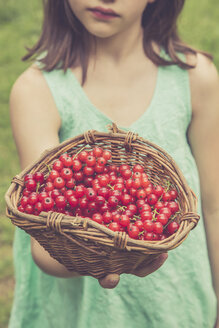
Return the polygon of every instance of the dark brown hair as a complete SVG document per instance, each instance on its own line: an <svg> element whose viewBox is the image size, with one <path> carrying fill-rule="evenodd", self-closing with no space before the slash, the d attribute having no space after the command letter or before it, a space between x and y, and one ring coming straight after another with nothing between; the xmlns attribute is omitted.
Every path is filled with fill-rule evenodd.
<svg viewBox="0 0 219 328"><path fill-rule="evenodd" d="M28 53L21 59L26 60L30 58L35 59L41 57L39 60L43 65L43 70L50 71L57 68L65 70L76 65L81 65L83 74L82 79L82 84L85 82L91 45L94 39L84 27L73 13L69 5L68 0L43 0L44 10L44 18L41 35L38 41L32 48L28 48ZM142 24L144 31L144 37L143 42L145 54L157 65L165 66L170 65L178 65L184 69L189 69L195 67L181 60L178 53L191 54L197 54L197 50L194 49L185 44L179 37L177 29L177 20L184 6L185 0L158 0L147 5L142 17ZM159 46L164 49L169 57L165 59L156 53L153 46L154 41ZM211 55L204 53L207 57L212 58Z"/></svg>

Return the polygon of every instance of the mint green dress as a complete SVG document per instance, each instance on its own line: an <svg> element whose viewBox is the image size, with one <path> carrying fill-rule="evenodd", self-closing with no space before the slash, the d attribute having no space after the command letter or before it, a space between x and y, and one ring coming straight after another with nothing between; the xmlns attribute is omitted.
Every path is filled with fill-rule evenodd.
<svg viewBox="0 0 219 328"><path fill-rule="evenodd" d="M43 273L34 263L31 256L30 243L30 237L23 231L17 228L15 233L14 246L14 259L16 282L14 301L10 319L9 328L144 328L213 328L216 318L216 299L213 289L202 216L200 222L181 246L174 250L170 251L168 259L158 271L144 278L122 274L119 285L115 289L109 290L101 288L97 280L91 277L82 277L66 279L58 278ZM130 130L164 148L177 162L189 184L199 198L199 211L201 215L200 188L197 168L187 140L187 131L191 118L191 105L188 72L183 70L176 66L159 67L156 88L150 105L139 119L129 126ZM51 72L43 72L54 99L62 121L59 137L61 142L90 129L106 131L106 125L112 123L110 119L91 103L70 69L65 74L60 70L55 70Z"/></svg>

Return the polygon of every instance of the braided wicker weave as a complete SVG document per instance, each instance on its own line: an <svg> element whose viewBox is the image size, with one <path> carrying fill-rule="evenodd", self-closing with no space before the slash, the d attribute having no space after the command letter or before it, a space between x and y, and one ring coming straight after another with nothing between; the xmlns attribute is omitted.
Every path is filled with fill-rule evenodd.
<svg viewBox="0 0 219 328"><path fill-rule="evenodd" d="M53 148L44 152L40 159L27 168L14 178L5 196L6 202L6 214L13 224L22 229L32 236L48 251L50 255L61 263L70 271L75 271L82 275L89 275L99 279L109 273L131 273L136 269L150 262L161 253L174 249L181 244L196 225L200 217L196 213L196 198L179 169L171 157L161 148L131 132L125 132L117 128L115 124L111 125L108 133L90 131L68 140ZM24 185L24 175L38 171L48 174L48 168L62 153L67 152L71 155L75 154L82 148L89 145L102 147L111 151L112 155L111 162L117 165L128 163L132 166L137 163L143 165L151 183L165 185L167 180L178 190L179 196L178 204L180 208L177 220L180 225L178 232L163 240L157 241L146 241L130 239L125 232L115 232L91 220L79 217L75 217L53 212L43 212L38 216L22 213L17 209Z"/></svg>

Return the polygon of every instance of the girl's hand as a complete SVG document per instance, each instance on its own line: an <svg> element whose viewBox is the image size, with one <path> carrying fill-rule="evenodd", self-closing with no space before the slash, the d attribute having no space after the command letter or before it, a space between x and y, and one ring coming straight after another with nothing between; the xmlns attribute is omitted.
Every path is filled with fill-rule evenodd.
<svg viewBox="0 0 219 328"><path fill-rule="evenodd" d="M219 328L219 308L217 311L217 317L214 328Z"/></svg>
<svg viewBox="0 0 219 328"><path fill-rule="evenodd" d="M137 268L133 273L133 274L139 277L144 277L152 273L161 267L166 260L168 256L168 254L167 253L163 253L157 258L149 264L139 270ZM99 279L99 283L103 288L107 288L110 289L114 288L118 285L120 278L121 277L117 274L109 274L103 278ZM218 326L214 328L219 328L219 326Z"/></svg>

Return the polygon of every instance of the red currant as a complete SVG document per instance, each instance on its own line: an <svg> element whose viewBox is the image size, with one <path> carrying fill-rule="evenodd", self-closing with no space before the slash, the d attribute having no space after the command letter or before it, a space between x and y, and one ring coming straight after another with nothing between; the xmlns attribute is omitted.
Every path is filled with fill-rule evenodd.
<svg viewBox="0 0 219 328"><path fill-rule="evenodd" d="M174 221L170 223L167 227L167 229L170 234L174 234L179 228L179 224L176 222Z"/></svg>
<svg viewBox="0 0 219 328"><path fill-rule="evenodd" d="M120 231L120 226L118 222L111 222L108 227L110 230L115 231Z"/></svg>
<svg viewBox="0 0 219 328"><path fill-rule="evenodd" d="M54 206L54 201L51 197L47 197L43 199L42 202L43 210L48 211L52 210Z"/></svg>

